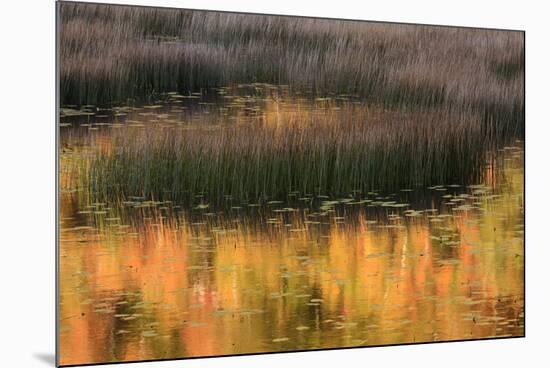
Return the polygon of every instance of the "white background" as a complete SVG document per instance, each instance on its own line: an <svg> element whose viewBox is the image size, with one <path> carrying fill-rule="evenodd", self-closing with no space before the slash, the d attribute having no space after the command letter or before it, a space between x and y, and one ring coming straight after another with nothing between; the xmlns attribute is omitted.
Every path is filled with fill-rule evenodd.
<svg viewBox="0 0 550 368"><path fill-rule="evenodd" d="M528 1L419 1L355 1L341 0L328 2L299 0L253 1L235 0L159 1L127 0L133 4L327 17L521 29L526 30L527 78L527 189L526 193L527 233L527 283L526 338L480 342L452 343L254 356L117 365L117 367L257 367L304 366L331 367L340 365L393 367L399 365L445 368L471 366L517 367L522 365L545 366L549 360L545 350L548 346L549 321L548 272L549 250L547 213L549 176L547 159L550 142L548 110L550 96L548 31L546 25L549 12L540 5L526 5ZM55 156L54 111L54 0L12 0L1 3L0 86L0 273L0 367L28 367L53 366L54 341L54 160Z"/></svg>

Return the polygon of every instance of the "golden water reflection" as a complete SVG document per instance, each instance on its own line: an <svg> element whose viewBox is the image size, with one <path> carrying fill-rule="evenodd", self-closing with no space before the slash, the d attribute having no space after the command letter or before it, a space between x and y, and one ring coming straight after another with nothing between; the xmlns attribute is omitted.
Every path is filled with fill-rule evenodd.
<svg viewBox="0 0 550 368"><path fill-rule="evenodd" d="M291 207L284 203L232 212L181 211L168 202L129 202L123 210L104 204L82 206L77 193L61 193L60 281L60 330L61 364L73 364L203 356L481 338L524 335L523 153L520 144L501 150L488 171L486 182L473 187L441 186L397 193L392 201L377 201L378 193L373 193L362 201L345 199L322 203L323 210L315 206ZM415 196L428 199L422 202L409 200ZM413 203L430 204L416 208ZM408 200L410 206L398 206Z"/></svg>

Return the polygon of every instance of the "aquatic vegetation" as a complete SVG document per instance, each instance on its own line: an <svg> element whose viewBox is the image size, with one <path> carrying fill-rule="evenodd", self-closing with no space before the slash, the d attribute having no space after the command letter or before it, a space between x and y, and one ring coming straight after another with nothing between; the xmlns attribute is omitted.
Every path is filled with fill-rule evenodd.
<svg viewBox="0 0 550 368"><path fill-rule="evenodd" d="M61 7L60 70L62 104L124 104L129 99L147 100L162 92L173 91L186 95L207 88L243 83L260 82L289 85L292 90L322 95L329 93L356 93L371 101L395 107L405 106L418 109L440 106L444 108L474 109L497 120L517 120L523 118L523 34L519 32L394 24L384 24L350 21L209 12L155 8L145 8L63 3Z"/></svg>
<svg viewBox="0 0 550 368"><path fill-rule="evenodd" d="M82 364L471 339L524 335L524 48L522 32L392 24L61 2L58 45L60 74L59 147L59 363Z"/></svg>
<svg viewBox="0 0 550 368"><path fill-rule="evenodd" d="M387 191L445 183L469 184L479 181L483 174L488 152L503 143L506 138L499 133L500 123L483 122L474 114L451 114L444 111L396 113L343 102L336 110L308 105L292 105L268 119L260 114L252 118L221 124L216 122L228 118L213 113L200 115L198 121L145 122L137 127L130 125L98 136L104 144L78 166L84 171L80 183L90 194L93 201L125 200L130 196L141 196L157 200L171 200L203 206L202 200L219 206L228 204L228 197L235 201L262 201L285 200L294 192L311 195L346 196L382 188ZM508 129L520 129L511 124Z"/></svg>

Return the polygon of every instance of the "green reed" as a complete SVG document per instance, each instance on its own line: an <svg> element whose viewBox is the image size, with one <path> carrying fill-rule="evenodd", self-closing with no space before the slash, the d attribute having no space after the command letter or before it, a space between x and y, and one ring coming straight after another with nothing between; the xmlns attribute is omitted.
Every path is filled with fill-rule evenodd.
<svg viewBox="0 0 550 368"><path fill-rule="evenodd" d="M180 126L161 127L152 123L142 128L117 129L110 137L114 149L93 153L81 173L82 184L94 200L124 200L134 195L156 200L172 200L177 202L223 204L230 198L234 201L248 201L287 200L289 193L296 192L305 195L347 196L354 191L365 194L369 191L381 189L388 191L425 185L473 183L479 181L485 168L486 152L500 145L511 133L502 134L500 125L492 121L484 121L479 115L463 113L435 112L352 112L344 110L337 113L307 114L284 119L277 127L262 123Z"/></svg>

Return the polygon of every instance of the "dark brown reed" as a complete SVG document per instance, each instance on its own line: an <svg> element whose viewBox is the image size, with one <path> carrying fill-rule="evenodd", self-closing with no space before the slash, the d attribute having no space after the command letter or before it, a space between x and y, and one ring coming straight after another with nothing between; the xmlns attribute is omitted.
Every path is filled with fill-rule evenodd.
<svg viewBox="0 0 550 368"><path fill-rule="evenodd" d="M322 95L328 93L358 93L370 100L393 106L423 108L435 106L474 108L496 119L517 120L523 117L523 34L519 32L376 23L182 10L74 3L61 3L61 28L60 51L61 75L61 100L63 104L110 104L123 103L129 98L145 100L167 90L185 93L207 87L225 86L237 83L263 82L290 85L293 90L307 89Z"/></svg>

